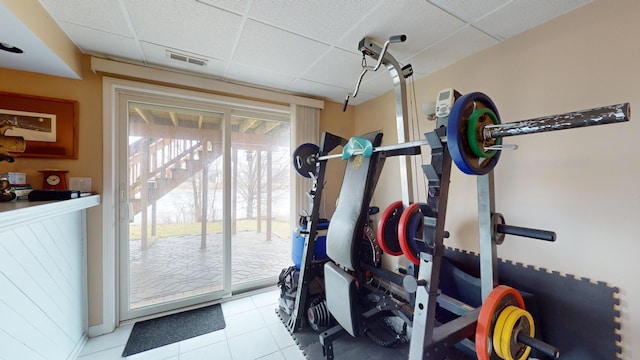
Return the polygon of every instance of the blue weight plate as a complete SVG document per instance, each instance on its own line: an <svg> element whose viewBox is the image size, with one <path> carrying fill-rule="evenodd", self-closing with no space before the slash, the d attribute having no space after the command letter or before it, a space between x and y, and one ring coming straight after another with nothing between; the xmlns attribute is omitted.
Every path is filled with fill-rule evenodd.
<svg viewBox="0 0 640 360"><path fill-rule="evenodd" d="M493 111L498 119L498 123L500 123L500 117L496 107L492 100L486 95L480 92L473 92L462 96L455 102L450 112L447 129L447 136L448 148L452 159L456 165L462 172L472 175L483 175L489 173L496 165L500 156L500 150L492 157L481 162L479 157L473 153L469 146L467 138L467 127L470 113L464 116L468 106L473 104L473 102L478 102Z"/></svg>

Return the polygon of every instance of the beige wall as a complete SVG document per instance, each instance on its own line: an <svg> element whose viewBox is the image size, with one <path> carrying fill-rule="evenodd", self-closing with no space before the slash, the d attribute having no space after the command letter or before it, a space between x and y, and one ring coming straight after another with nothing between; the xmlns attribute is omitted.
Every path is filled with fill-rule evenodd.
<svg viewBox="0 0 640 360"><path fill-rule="evenodd" d="M640 287L636 278L640 268L637 258L640 248L637 238L640 231L640 171L637 164L639 154L637 137L640 132L640 119L633 118L628 123L517 137L504 140L521 146L518 151L504 153L495 171L496 195L496 210L504 214L510 224L557 231L558 240L552 243L509 237L498 249L500 257L607 283L620 288L623 359L640 358ZM540 27L504 42L428 77L415 81L418 104L433 101L439 89L452 86L463 93L482 91L494 99L504 123L508 122L629 101L634 108L640 106L640 48L637 37L640 32L640 3L633 0L618 1L597 1ZM478 250L475 178L455 169L452 177L446 227L452 235L445 245L474 251ZM385 143L393 143L395 138L394 94L388 94L355 108L355 134L379 128L385 129ZM383 208L401 196L393 181L398 178L397 161L388 160L374 199L375 204ZM421 119L421 127L433 129L434 123ZM424 184L418 187L424 194Z"/></svg>
<svg viewBox="0 0 640 360"><path fill-rule="evenodd" d="M354 120L355 108L350 105L344 113L342 110L343 104L329 102L325 102L325 108L321 111L320 124L320 133L327 132L347 139L354 135ZM335 209L336 203L340 189L345 168L344 162L337 160L332 160L327 162L326 175L326 184L323 193L323 205L321 208L320 217L330 218ZM339 152L343 149L339 147L331 153Z"/></svg>
<svg viewBox="0 0 640 360"><path fill-rule="evenodd" d="M47 159L19 158L13 163L0 162L0 172L11 171L23 172L27 174L27 181L37 188L41 188L42 176L38 171L51 168L68 170L67 177L90 177L92 181L92 190L100 193L102 189L102 133L102 79L90 71L90 58L85 56L82 62L82 80L76 80L25 72L8 70L0 68L0 91L79 101L79 148L77 160L63 159ZM88 209L88 268L89 322L90 326L102 323L102 206Z"/></svg>

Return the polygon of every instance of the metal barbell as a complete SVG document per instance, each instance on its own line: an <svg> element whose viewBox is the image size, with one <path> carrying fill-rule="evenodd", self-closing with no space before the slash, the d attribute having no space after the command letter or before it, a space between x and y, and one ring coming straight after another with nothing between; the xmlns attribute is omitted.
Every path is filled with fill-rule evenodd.
<svg viewBox="0 0 640 360"><path fill-rule="evenodd" d="M483 175L491 171L497 164L502 150L514 150L518 146L502 143L502 138L507 137L623 122L630 121L630 103L623 103L554 115L546 116L510 123L501 123L498 111L492 100L486 94L474 92L459 97L451 109L448 122L446 136L439 139L446 142L453 161L462 172L472 175ZM354 156L369 156L377 152L388 152L430 145L427 139L376 147L372 148L361 138L352 138L341 154L319 154L315 144L303 144L294 151L294 166L301 176L310 177L315 170L316 162L339 158L345 159Z"/></svg>

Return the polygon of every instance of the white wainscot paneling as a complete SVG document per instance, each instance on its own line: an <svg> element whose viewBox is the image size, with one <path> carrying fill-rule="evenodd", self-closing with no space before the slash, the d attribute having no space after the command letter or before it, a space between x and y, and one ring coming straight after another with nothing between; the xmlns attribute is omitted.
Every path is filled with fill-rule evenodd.
<svg viewBox="0 0 640 360"><path fill-rule="evenodd" d="M14 223L4 228L0 219L0 290L0 359L38 359L49 360L74 358L86 341L87 320L86 301L86 237L85 210L83 208L56 215L55 209L52 215ZM3 211L0 215L8 214Z"/></svg>

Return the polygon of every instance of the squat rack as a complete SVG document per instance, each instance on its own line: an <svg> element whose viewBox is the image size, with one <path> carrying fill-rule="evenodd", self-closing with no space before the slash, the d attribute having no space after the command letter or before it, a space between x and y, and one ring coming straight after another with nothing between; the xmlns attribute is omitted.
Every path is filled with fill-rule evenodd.
<svg viewBox="0 0 640 360"><path fill-rule="evenodd" d="M556 240L554 232L505 225L503 216L495 212L493 169L497 163L500 152L485 157L469 146L470 138L486 154L502 146L500 141L503 137L628 121L630 110L628 103L538 118L514 123L500 124L498 111L489 97L481 93L471 93L457 98L450 113L438 119L438 128L424 135L427 139L409 142L405 129L407 125L407 110L405 78L412 74L411 65L403 67L386 51L389 43L406 41L406 35L390 37L382 48L366 37L358 45L362 53L377 60L376 67L364 67L352 97L357 95L360 83L367 70L377 70L381 63L389 70L394 84L397 126L399 143L370 150L377 151L418 147L426 144L431 147L432 162L422 166L429 186L426 213L419 213L423 218L423 233L416 245L420 248L417 278L407 274L404 283L407 290L416 294L409 359L444 358L447 349L460 342L470 348L474 344L466 338L475 334L482 308L472 308L439 293L440 266L444 250L444 238L448 235L444 229L452 160L464 173L477 175L481 287L483 303L498 285L497 268L497 245L501 244L505 233L550 241ZM335 156L326 154L339 145L345 146L346 140L330 134L324 134L319 153L314 159L316 174L313 191L313 208L309 230L305 242L295 309L287 325L292 332L302 327L300 311L306 306L306 285L322 268L311 262L315 241L317 217L324 179L325 162ZM411 201L411 180L409 159L404 155L400 162L400 176L403 208L407 209ZM558 350L526 335L516 340L557 358ZM436 303L460 316L456 320L437 326L435 318ZM469 124L469 115L479 107L488 109L494 116L493 122ZM489 354L478 354L488 359L494 351L489 348ZM345 99L345 108L349 99L350 95Z"/></svg>

